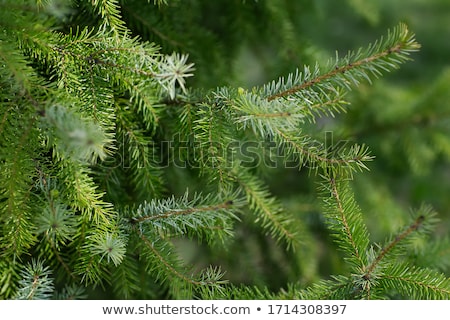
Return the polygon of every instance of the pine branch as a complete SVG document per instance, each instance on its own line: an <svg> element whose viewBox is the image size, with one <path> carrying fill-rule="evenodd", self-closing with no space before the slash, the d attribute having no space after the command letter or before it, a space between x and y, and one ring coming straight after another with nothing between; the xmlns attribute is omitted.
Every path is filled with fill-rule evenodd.
<svg viewBox="0 0 450 320"><path fill-rule="evenodd" d="M253 287L241 285L226 284L220 287L200 287L199 297L204 300L216 299L231 300L267 300L276 299L277 297L266 288L260 288L256 286Z"/></svg>
<svg viewBox="0 0 450 320"><path fill-rule="evenodd" d="M384 274L377 280L380 286L382 286L402 295L404 297L409 297L412 299L429 299L433 300L437 299L448 300L450 297L450 279L443 274L432 270L413 267L403 264L393 264L386 269Z"/></svg>
<svg viewBox="0 0 450 320"><path fill-rule="evenodd" d="M55 254L57 254L61 247L72 241L76 232L77 222L74 214L59 198L59 193L58 186L49 178L40 175L39 184L39 191L43 193L43 197L39 198L40 205L39 214L35 217L34 222L36 226L36 230L37 234L42 235L54 250Z"/></svg>
<svg viewBox="0 0 450 320"><path fill-rule="evenodd" d="M310 287L306 289L302 290L298 290L297 292L293 293L295 297L294 299L311 300L325 300L348 299L354 299L358 294L359 290L350 278L342 275L340 276L332 276L330 280L321 280L316 283Z"/></svg>
<svg viewBox="0 0 450 320"><path fill-rule="evenodd" d="M31 93L37 88L44 89L44 81L38 77L34 69L29 66L26 57L19 50L17 43L11 43L11 39L2 35L1 34L0 39L2 41L0 47L0 61L5 67L0 70L1 77L1 81L5 89L7 84L12 85L13 90L19 92L18 89L26 90L25 96L29 98L31 101L36 102L35 101ZM24 95L22 91L22 95Z"/></svg>
<svg viewBox="0 0 450 320"><path fill-rule="evenodd" d="M435 217L436 213L428 206L422 206L418 211L417 216L411 224L404 230L388 241L371 262L371 263L364 268L365 273L363 277L367 279L370 279L375 271L380 265L383 260L389 260L396 255L402 254L408 246L408 242L406 240L413 238L413 235L420 236L429 231L431 227L436 221Z"/></svg>
<svg viewBox="0 0 450 320"><path fill-rule="evenodd" d="M20 108L9 108L0 110L0 116L5 125L0 143L0 219L2 226L0 233L2 256L10 255L17 257L28 250L33 246L36 241L34 233L34 227L31 221L32 213L30 200L32 182L36 175L35 164L32 158L35 153L39 148L39 144L38 133L35 127L34 107L30 105L19 97L15 103L23 103Z"/></svg>
<svg viewBox="0 0 450 320"><path fill-rule="evenodd" d="M366 271L366 277L370 277L370 275L379 263L384 257L387 254L401 241L407 237L413 232L417 230L423 222L424 218L425 217L421 216L416 219L417 220L405 230L394 238L394 239L383 248L382 249L376 258L368 267Z"/></svg>
<svg viewBox="0 0 450 320"><path fill-rule="evenodd" d="M161 158L158 154L158 147L150 138L146 136L146 132L136 125L137 117L129 110L118 106L116 141L118 154L117 152L111 167L108 160L99 171L102 181L116 185L110 187L109 190L114 187L121 188L121 192L126 193L132 191L136 196L138 202L159 196L164 190L162 172L160 166ZM121 179L116 176L122 172L126 175L125 179ZM126 185L128 190L123 190L120 185Z"/></svg>
<svg viewBox="0 0 450 320"><path fill-rule="evenodd" d="M286 83L285 85L283 79L278 84L270 86L266 86L263 91L268 101L295 95L299 92L310 89L327 92L335 90L336 87L342 87L349 90L351 85L358 85L362 79L370 82L370 76L378 77L384 72L388 72L397 68L403 62L410 60L409 54L418 50L420 46L415 40L415 36L410 32L405 24L400 24L391 31L389 31L385 39L382 38L371 45L366 50L360 49L355 53L351 51L348 55L341 59L337 56L334 62L330 64L328 71L321 73L317 65L312 73L309 68L305 67L303 74L297 73L296 77Z"/></svg>
<svg viewBox="0 0 450 320"><path fill-rule="evenodd" d="M209 244L217 239L223 240L232 234L232 221L238 219L234 212L241 206L239 198L234 194L228 195L225 199L220 196L204 196L195 193L192 199L188 198L188 191L182 197L177 199L174 197L168 199L148 202L144 202L135 210L131 209L130 212L125 212L125 216L131 216L130 220L131 224L140 230L147 230L150 232L158 232L163 235L167 236L186 235L190 237L198 237L198 239L206 239Z"/></svg>
<svg viewBox="0 0 450 320"><path fill-rule="evenodd" d="M111 262L116 266L120 265L124 257L126 250L126 238L123 234L119 233L101 232L103 233L96 233L89 237L89 241L92 241L91 250L92 254L100 255L100 262L106 257L107 264Z"/></svg>
<svg viewBox="0 0 450 320"><path fill-rule="evenodd" d="M230 200L225 200L208 196L194 195L193 199L189 201L187 191L184 196L178 199L173 198L145 203L130 212L126 212L125 216L131 216L130 222L133 230L141 241L137 245L141 250L148 264L147 268L162 283L166 282L170 283L170 289L180 297L190 297L195 286L217 286L221 284L222 273L209 271L202 275L194 276L188 274L188 270L175 254L172 246L166 238L178 235L197 236L198 239L206 238L210 244L216 238L223 240L223 236L229 236L231 230L230 225L231 219L236 219L233 213L234 207L239 205L239 199L234 195L230 195Z"/></svg>
<svg viewBox="0 0 450 320"><path fill-rule="evenodd" d="M85 224L82 229L83 233L78 236L75 249L77 254L72 263L74 266L74 274L84 286L95 286L99 285L103 286L107 283L111 283L111 267L119 265L122 261L126 251L126 241L125 236L111 226Z"/></svg>
<svg viewBox="0 0 450 320"><path fill-rule="evenodd" d="M138 292L141 291L141 287L142 285L139 271L139 260L134 256L130 254L126 254L124 258L120 265L117 266L112 272L112 279L114 279L111 284L115 293L120 297L124 299L129 299L135 297Z"/></svg>
<svg viewBox="0 0 450 320"><path fill-rule="evenodd" d="M227 124L226 118L222 109L216 105L212 104L206 104L202 103L197 110L197 114L193 124L193 141L194 145L193 156L193 161L197 167L201 169L201 174L207 174L210 182L214 182L218 184L220 189L226 189L230 183L227 171L230 165L229 159L227 158L229 145L233 141L232 132Z"/></svg>
<svg viewBox="0 0 450 320"><path fill-rule="evenodd" d="M334 179L334 177L324 177L327 181L322 188L322 197L324 202L325 212L327 219L327 223L332 231L336 241L347 257L347 260L355 271L359 271L363 269L368 260L366 253L369 246L369 236L367 228L362 218L362 214L352 194L349 189L348 182Z"/></svg>
<svg viewBox="0 0 450 320"><path fill-rule="evenodd" d="M275 197L271 196L269 192L262 182L256 176L252 175L249 171L242 168L238 169L236 168L231 172L239 187L246 196L248 205L251 210L255 215L255 222L261 225L264 230L278 241L282 240L286 242L287 248L295 248L300 242L298 229L296 224L300 223L293 220L285 211Z"/></svg>
<svg viewBox="0 0 450 320"><path fill-rule="evenodd" d="M89 221L93 221L97 223L103 223L108 226L111 222L111 218L115 215L112 204L103 200L104 193L97 191L98 187L94 182L93 178L89 174L90 170L82 166L68 162L64 162L56 163L61 170L59 178L64 182L65 186L63 197L66 198L71 207L80 211L85 218Z"/></svg>
<svg viewBox="0 0 450 320"><path fill-rule="evenodd" d="M46 268L42 261L34 260L24 268L21 272L21 276L22 278L19 283L19 289L16 297L14 298L21 300L39 300L48 299L52 296L53 292L53 281L50 277L51 273L47 266Z"/></svg>
<svg viewBox="0 0 450 320"><path fill-rule="evenodd" d="M172 293L176 299L185 299L192 296L192 291L195 287L208 286L216 287L222 284L222 273L216 271L207 273L206 276L200 274L200 276L189 275L187 269L173 252L172 245L162 239L158 239L156 233L149 237L135 227L133 227L138 234L141 241L139 247L144 258L147 264L147 271L154 275L157 280L162 283L168 283Z"/></svg>
<svg viewBox="0 0 450 320"><path fill-rule="evenodd" d="M330 116L334 117L338 113L345 112L347 103L344 99L345 92L341 87L329 88L328 92L319 88L319 90L306 90L296 93L296 95L285 99L278 99L268 100L257 90L269 90L264 87L261 89L254 88L251 93L238 89L238 96L233 102L233 107L242 114L237 122L241 122L246 126L259 128L263 126L268 130L272 127L277 126L286 130L294 130L307 121L315 123L317 117ZM274 81L266 86L270 86L273 91L282 86L288 86L293 83L298 81L301 76L298 72L295 75L291 74L286 78L281 78L278 83ZM277 117L285 121L277 121Z"/></svg>
<svg viewBox="0 0 450 320"><path fill-rule="evenodd" d="M231 115L233 122L238 125L238 129L243 130L250 128L254 133L258 140L272 138L287 159L293 159L298 162L299 168L306 166L315 171L319 168L326 172L333 170L338 174L350 174L355 171L367 169L365 162L372 160L367 147L355 145L347 149L342 148L332 151L322 142L311 138L310 134L302 132L305 121L314 121L315 114L331 114L335 111L341 110L344 103L340 91L333 90L337 94L332 96L328 94L324 96L315 93L304 103L293 97L291 101L279 100L268 102L255 94L242 92L232 92L226 89L221 89L214 93L215 99L238 112Z"/></svg>
<svg viewBox="0 0 450 320"><path fill-rule="evenodd" d="M367 228L347 180L354 172L364 170L372 157L364 144L341 149L313 138L310 128L321 117L333 116L346 111L345 94L363 81L369 82L410 59L409 55L420 47L404 24L399 25L373 44L333 60L326 66L307 66L277 80L250 90L228 87L217 89L190 89L187 82L195 70L186 53L169 53L175 48L188 52L201 72L195 76L193 87L224 85L233 77L228 67L241 52L242 39L263 41L264 49L273 46L282 55L297 54L307 61L311 55L297 46L287 48L283 43L293 43L297 26L289 9L297 6L268 3L244 7L236 2L226 7L234 14L217 24L202 18L207 9L221 9L216 5L197 2L186 12L184 5L165 0L133 1L103 0L70 2L20 1L6 0L0 3L0 120L0 297L33 299L98 297L98 285L111 297L245 299L366 299L389 298L448 299L450 283L448 277L428 268L437 267L444 271L447 265L446 238L432 247L422 244L433 223L433 211L426 207L420 208L411 224L389 239L381 247L370 246ZM300 222L285 210L280 199L273 196L261 177L266 169L259 161L275 151L287 161L293 160L299 168L308 167L312 173L322 173L327 182L321 188L327 226L345 257L345 262L333 270L349 270L350 274L325 277L317 267L318 255L305 264L320 243L299 254L270 251L269 260L279 266L289 258L293 266L285 269L300 282L276 293L269 292L268 286L285 286L275 280L268 284L229 285L220 267L210 266L197 273L199 265L189 266L178 253L175 239L192 238L212 247L217 241L224 246L233 235L243 204L266 235L256 238L245 235L245 242L267 248L266 234L292 249L309 237ZM436 147L444 154L450 154L444 127L438 134L431 126L428 140L434 148L423 142L423 133L414 127L404 145L413 165L419 168L437 157ZM248 30L248 21L257 22L271 18L279 24L274 36ZM436 121L436 113L410 108L418 114L396 124L425 125ZM434 97L442 92L445 99L447 77L418 102L445 105ZM166 192L180 189L174 183L180 183L203 192L179 197ZM178 148L180 153L153 157L169 141L169 148ZM245 147L259 143L250 161ZM163 48L142 39L154 39L163 44ZM175 180L172 176L181 172L186 179ZM322 226L305 219L311 228ZM216 246L208 253L219 254ZM318 280L305 289L303 284ZM294 211L302 211L296 201ZM230 259L240 259L235 251Z"/></svg>
<svg viewBox="0 0 450 320"><path fill-rule="evenodd" d="M100 16L104 20L103 22L104 26L109 28L115 32L125 32L126 28L124 23L121 17L120 11L120 7L117 0L91 0L92 5Z"/></svg>
<svg viewBox="0 0 450 320"><path fill-rule="evenodd" d="M303 135L298 132L286 132L277 129L275 139L281 147L284 152L286 157L295 159L298 163L299 167L306 166L312 171L317 172L319 168L324 172L331 172L338 176L346 176L351 177L354 172L368 170L365 162L374 160L367 147L356 144L347 149L339 148L333 152L326 147L324 143L313 139L308 135Z"/></svg>

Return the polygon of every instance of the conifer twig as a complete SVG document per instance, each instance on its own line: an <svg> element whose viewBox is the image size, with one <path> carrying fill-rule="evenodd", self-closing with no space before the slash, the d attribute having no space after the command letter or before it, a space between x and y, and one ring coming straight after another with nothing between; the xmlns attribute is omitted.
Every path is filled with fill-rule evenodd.
<svg viewBox="0 0 450 320"><path fill-rule="evenodd" d="M330 178L329 184L330 182L332 196L335 198L338 208L337 208L340 215L340 220L342 223L344 231L346 237L350 243L353 249L353 253L361 266L363 265L363 260L361 256L357 245L354 239L352 230L350 225L347 220L343 204L341 200L337 189L336 182L334 178Z"/></svg>
<svg viewBox="0 0 450 320"><path fill-rule="evenodd" d="M377 266L380 262L395 246L412 233L418 229L422 225L425 220L425 215L420 215L408 228L399 234L390 242L383 248L371 264L367 268L365 273L363 277L365 279L370 279L372 273Z"/></svg>
<svg viewBox="0 0 450 320"><path fill-rule="evenodd" d="M189 215L190 214L203 212L214 211L222 209L228 209L234 202L230 200L228 200L223 203L217 205L189 208L182 210L175 210L167 211L163 213L155 215L150 215L144 216L137 218L132 218L132 223L138 223L143 222L149 220L153 220L164 219L175 216Z"/></svg>
<svg viewBox="0 0 450 320"><path fill-rule="evenodd" d="M328 72L317 77L307 81L300 85L294 87L290 89L272 95L266 98L269 102L278 98L294 95L297 92L307 88L315 85L323 81L331 78L339 74L344 74L344 73L370 63L384 57L396 52L399 53L402 46L399 44L382 52L366 58L353 62L347 64L339 67L337 66L332 70Z"/></svg>
<svg viewBox="0 0 450 320"><path fill-rule="evenodd" d="M337 57L333 68L322 74L320 74L317 66L312 78L309 69L305 69L305 77L300 84L285 87L270 94L266 99L270 101L280 98L291 96L316 85L321 86L328 91L334 90L335 86L343 86L348 87L348 82L358 84L358 78L364 78L370 82L369 74L380 75L380 70L388 71L397 67L402 62L408 59L408 53L419 49L420 45L415 41L414 34L410 33L405 24L401 24L392 31L389 31L385 42L382 38L373 45L363 54L360 49L357 54L351 53L343 59L345 63L342 65ZM328 82L333 82L333 85L327 86ZM302 79L295 79L298 81Z"/></svg>

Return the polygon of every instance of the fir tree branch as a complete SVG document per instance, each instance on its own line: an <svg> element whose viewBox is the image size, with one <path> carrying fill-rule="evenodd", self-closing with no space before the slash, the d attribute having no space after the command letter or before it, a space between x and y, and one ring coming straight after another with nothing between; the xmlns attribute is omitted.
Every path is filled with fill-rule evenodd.
<svg viewBox="0 0 450 320"><path fill-rule="evenodd" d="M233 300L276 300L278 297L274 294L266 287L261 288L257 286L250 286L240 285L228 284L223 286L217 287L208 287L204 286L200 287L200 294L201 299L206 300L216 299Z"/></svg>
<svg viewBox="0 0 450 320"><path fill-rule="evenodd" d="M53 279L50 278L51 272L48 267L44 267L43 261L38 260L32 260L32 262L24 267L24 268L21 272L21 279L19 283L20 287L17 294L16 299L23 300L36 300L49 299L53 292Z"/></svg>
<svg viewBox="0 0 450 320"><path fill-rule="evenodd" d="M118 1L119 0L91 0L91 4L97 11L100 17L104 19L104 25L112 30L117 33L126 31L126 27L124 22L121 17L120 11L120 7Z"/></svg>
<svg viewBox="0 0 450 320"><path fill-rule="evenodd" d="M212 197L199 194L195 194L191 200L188 199L187 191L182 197L177 199L173 197L157 201L145 202L135 209L131 209L130 212L125 211L126 217L131 215L130 222L133 226L139 226L139 229L146 230L153 232L157 230L160 234L172 236L177 235L187 235L191 237L197 236L199 240L205 237L208 242L216 241L216 238L223 240L224 237L232 235L232 221L238 218L233 214L241 205L240 200L236 194L232 194ZM225 201L223 197L229 197Z"/></svg>
<svg viewBox="0 0 450 320"><path fill-rule="evenodd" d="M38 234L43 236L44 241L42 243L43 247L49 245L51 250L48 255L54 255L60 266L62 266L68 276L75 280L77 279L71 270L68 262L65 261L62 255L62 248L66 247L68 243L73 241L76 230L76 225L75 216L58 199L59 193L57 185L50 178L45 176L44 172L38 167L39 177L39 189L44 195L43 199L39 199L41 204L38 211L39 212L34 221Z"/></svg>
<svg viewBox="0 0 450 320"><path fill-rule="evenodd" d="M314 284L306 289L298 290L292 294L294 297L294 299L311 300L324 300L347 299L353 299L358 292L355 288L355 284L351 280L350 278L342 275L338 276L331 276L332 279L322 280L319 281Z"/></svg>
<svg viewBox="0 0 450 320"><path fill-rule="evenodd" d="M113 233L106 231L94 235L88 238L91 241L95 243L91 247L91 253L100 255L100 262L106 257L107 263L111 262L116 266L120 265L124 257L126 250L126 238L120 232Z"/></svg>
<svg viewBox="0 0 450 320"><path fill-rule="evenodd" d="M67 200L72 208L79 210L84 217L89 221L93 221L98 224L111 225L115 212L112 204L103 200L104 193L97 191L98 187L95 183L93 179L89 174L90 170L83 166L65 161L54 164L61 170L60 175L60 179L65 185L64 193L63 195Z"/></svg>
<svg viewBox="0 0 450 320"><path fill-rule="evenodd" d="M77 255L74 264L74 274L81 277L80 282L84 283L85 286L111 283L111 262L116 267L121 264L126 252L127 240L128 235L126 235L116 221L112 221L108 223L95 223L83 221L80 232L75 242Z"/></svg>
<svg viewBox="0 0 450 320"><path fill-rule="evenodd" d="M155 257L159 260L160 264L174 276L182 281L194 286L198 285L202 285L203 283L192 278L180 272L173 266L171 262L169 262L155 246L155 241L152 241L148 238L141 232L136 230L138 232L139 236L144 243L147 249L149 249L154 257Z"/></svg>
<svg viewBox="0 0 450 320"><path fill-rule="evenodd" d="M116 158L120 165L120 167L108 168L118 174L122 172L126 175L126 180L130 182L131 186L123 192L133 192L136 196L134 200L140 202L160 195L164 188L163 184L162 171L159 166L160 157L157 153L158 149L151 138L146 135L146 132L136 125L135 121L138 121L138 116L127 107L118 104L116 108L117 116L117 128L116 132L118 153L122 156ZM120 185L120 182L113 182L113 178L110 179L106 178L116 185Z"/></svg>
<svg viewBox="0 0 450 320"><path fill-rule="evenodd" d="M383 286L412 299L437 299L448 300L450 297L450 278L446 277L445 275L432 270L413 267L400 263L389 266L378 280L379 286Z"/></svg>
<svg viewBox="0 0 450 320"><path fill-rule="evenodd" d="M323 197L327 222L334 233L336 241L347 256L347 258L355 270L361 270L367 262L368 259L366 254L369 244L368 230L363 221L361 212L355 201L354 197L350 192L348 184L344 181L337 181L335 177L330 177L326 176L327 184L323 186Z"/></svg>
<svg viewBox="0 0 450 320"><path fill-rule="evenodd" d="M199 207L192 208L188 208L184 210L179 210L167 211L160 214L147 216L141 216L137 218L132 218L132 223L138 223L143 222L149 220L154 220L170 218L177 216L187 215L191 214L195 214L205 212L215 211L223 209L229 209L233 204L233 200L228 200L223 203L215 205Z"/></svg>
<svg viewBox="0 0 450 320"><path fill-rule="evenodd" d="M259 179L242 168L238 169L236 168L231 173L239 186L243 191L246 196L249 208L256 214L255 218L255 222L259 223L266 231L278 241L283 240L286 242L288 248L294 248L300 243L298 230L296 227L296 222L290 217L289 217L275 197L271 196L267 189Z"/></svg>
<svg viewBox="0 0 450 320"><path fill-rule="evenodd" d="M376 258L367 268L365 277L369 277L372 272L377 266L379 262L383 259L385 255L401 241L411 234L413 232L417 230L423 222L425 218L426 217L420 216L407 229L398 235L389 243L383 248Z"/></svg>
<svg viewBox="0 0 450 320"><path fill-rule="evenodd" d="M58 300L80 300L87 299L87 295L84 288L80 286L74 285L66 285L60 292L56 292L56 293L53 298L53 299Z"/></svg>
<svg viewBox="0 0 450 320"><path fill-rule="evenodd" d="M276 99L294 95L299 92L317 85L325 88L329 85L335 85L348 87L350 83L357 84L361 78L371 81L368 75L372 74L376 76L380 75L382 70L387 71L398 67L399 64L409 59L408 56L410 52L417 51L421 46L414 40L414 34L410 33L405 24L401 24L389 32L385 40L381 39L372 46L364 53L360 49L357 54L350 54L343 59L344 65L339 64L340 60L337 57L333 68L323 74L319 74L317 69L312 78L309 78L310 72L304 71L308 75L302 83L269 95L266 100L271 101Z"/></svg>
<svg viewBox="0 0 450 320"><path fill-rule="evenodd" d="M106 146L112 142L107 137L100 126L82 118L77 114L69 109L59 105L53 105L45 109L45 115L41 120L41 126L45 131L50 139L49 144L53 145L58 155L75 161L86 162L92 164L96 162L97 158L104 159L107 154Z"/></svg>
<svg viewBox="0 0 450 320"><path fill-rule="evenodd" d="M249 128L261 139L273 138L286 157L295 159L300 167L307 164L310 169L323 169L324 171L335 170L337 174L350 173L367 168L364 162L372 160L368 150L365 146L354 145L348 149L341 148L332 152L322 142L312 139L310 135L302 132L302 127L307 120L314 122L316 115L331 114L342 111L345 103L342 99L343 95L342 90L334 89L329 93L324 94L308 93L301 97L293 98L289 100L276 100L269 103L254 93L247 93L244 89L234 92L223 88L213 93L216 101L237 111L237 114L230 114L233 121L239 125L239 129L244 130ZM276 83L272 86L279 87Z"/></svg>
<svg viewBox="0 0 450 320"><path fill-rule="evenodd" d="M336 150L340 153L335 158L332 153L331 155L321 142L312 140L307 136L301 136L301 135L276 129L276 133L281 141L279 142L281 146L286 147L285 152L286 156L292 155L299 161L299 167L303 166L305 163L308 164L310 169L317 169L322 168L325 172L332 171L337 175L351 175L353 171L368 169L364 162L370 161L374 158L369 155L368 147L355 145L348 150Z"/></svg>
<svg viewBox="0 0 450 320"><path fill-rule="evenodd" d="M341 202L340 196L337 189L336 182L334 178L331 178L330 181L331 191L332 195L335 199L337 204L337 208L340 215L340 219L342 223L344 230L345 235L348 239L354 252L356 258L360 264L361 265L363 265L363 260L360 254L358 247L355 242L355 240L352 233L351 228L347 220L342 201Z"/></svg>
<svg viewBox="0 0 450 320"><path fill-rule="evenodd" d="M68 276L74 280L76 281L77 279L76 277L70 268L69 264L65 261L56 247L53 243L50 243L51 247L56 258L59 263L63 268Z"/></svg>
<svg viewBox="0 0 450 320"><path fill-rule="evenodd" d="M9 126L6 127L0 142L0 199L0 220L3 224L0 234L2 253L0 254L5 256L10 255L17 257L28 250L36 242L36 238L34 234L34 227L31 221L32 212L30 206L31 189L32 181L36 174L32 155L38 148L39 142L35 125L36 120L33 107L22 101L23 105L19 113L16 107L15 113L7 111L4 115L4 119L8 122Z"/></svg>
<svg viewBox="0 0 450 320"><path fill-rule="evenodd" d="M233 128L229 126L225 112L222 108L215 104L199 103L195 117L192 124L192 137L194 144L193 161L200 170L201 174L208 174L209 183L218 183L218 190L225 189L231 185L230 177L227 173L230 163L227 157L228 148L233 139Z"/></svg>
<svg viewBox="0 0 450 320"><path fill-rule="evenodd" d="M179 1L158 10L168 0L140 1L97 0L45 2L3 0L0 5L0 104L0 297L12 298L83 297L83 287L94 299L103 293L95 287L101 285L107 297L124 298L148 297L253 299L290 298L324 299L387 298L394 294L409 298L449 298L449 283L447 276L425 268L430 266L447 267L447 261L437 264L430 253L419 263L423 268L411 267L413 238L430 227L430 214L420 212L413 222L378 250L370 247L368 231L348 183L342 180L358 170L367 169L366 162L372 159L366 147L356 145L344 150L313 139L309 126L318 118L346 111L345 93L362 81L368 81L394 69L409 59L409 54L419 48L412 33L402 23L369 47L333 59L324 69L317 64L248 91L241 88L189 91L187 81L194 69L186 54L164 54L173 46L186 49L202 69L208 64L214 66L195 79L195 87L211 87L231 79L227 66L241 53L241 38L251 40L247 18L274 18L281 26L274 36L265 38L259 32L254 39L270 40L263 47L271 48L270 38L292 43L297 25L291 18L293 5L263 3L253 16L256 3L243 8L236 2L227 7L235 15L230 29L213 21L199 21L206 9L221 7L198 2L188 12ZM237 154L236 143L268 142L290 162L324 172L327 182L323 184L324 211L327 224L345 257L345 263L332 270L350 270L351 275L340 275L325 279L315 264L319 255L315 246L300 255L270 250L270 262L282 256L279 266L290 258L293 266L284 268L301 283L277 294L271 293L264 282L262 287L226 285L220 268L212 266L197 274L177 253L177 245L193 238L211 247L217 241L233 236L234 224L245 196L247 208L266 235L245 235L245 242L266 249L268 235L292 248L309 236L303 233L315 229L303 228L271 193L261 177L267 168L258 163L250 169L246 153ZM189 168L181 168L163 156L152 158L160 143L172 142L174 135L179 133L182 158ZM164 190L177 192L179 183L214 192L161 199ZM421 124L437 119L416 110L418 114L399 125ZM450 154L445 132L432 134L431 141ZM219 50L212 49L218 34L228 34ZM435 257L444 252L446 240L435 246ZM164 41L164 47L144 41L139 37ZM285 48L277 41L277 53L299 48ZM445 93L447 78L436 88ZM205 33L205 25L217 27L211 34ZM316 282L304 291L301 286L317 278ZM266 156L266 144L255 153ZM303 210L297 201L292 206L296 212ZM206 254L222 254L214 248ZM65 287L59 296L54 288ZM301 47L297 54L309 54ZM272 279L271 286L283 285ZM180 173L190 179L178 179ZM243 266L235 261L230 266Z"/></svg>
<svg viewBox="0 0 450 320"><path fill-rule="evenodd" d="M144 246L145 253L144 257L147 259L148 267L155 275L156 279L162 282L169 282L170 286L174 295L179 299L184 299L191 296L193 288L205 286L216 288L220 287L225 282L221 279L223 275L219 270L207 269L204 273L197 277L193 275L189 276L179 260L169 248L170 244L159 238L157 234L153 234L151 239L135 225L131 228L137 233Z"/></svg>
<svg viewBox="0 0 450 320"><path fill-rule="evenodd" d="M385 256L395 247L402 241L407 237L420 228L425 220L425 216L421 215L416 218L414 222L405 230L399 234L391 241L384 247L382 249L375 259L366 269L364 277L370 279L371 275L374 270Z"/></svg>
<svg viewBox="0 0 450 320"><path fill-rule="evenodd" d="M139 261L135 255L126 254L121 264L114 269L112 275L113 280L112 284L114 292L116 292L118 296L122 296L126 299L135 297L137 293L141 290L142 282L140 278Z"/></svg>

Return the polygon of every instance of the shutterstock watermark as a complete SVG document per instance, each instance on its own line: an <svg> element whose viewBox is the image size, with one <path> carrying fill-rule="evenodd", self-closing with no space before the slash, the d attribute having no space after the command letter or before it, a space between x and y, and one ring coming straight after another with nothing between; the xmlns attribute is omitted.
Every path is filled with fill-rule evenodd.
<svg viewBox="0 0 450 320"><path fill-rule="evenodd" d="M109 167L119 166L123 168L129 168L133 165L142 168L149 165L161 168L173 167L182 168L231 168L238 164L245 167L256 167L263 166L269 168L294 168L299 167L299 163L304 166L314 169L317 161L325 161L329 160L340 161L344 164L347 157L347 153L351 144L349 140L342 140L334 141L334 135L332 131L326 131L323 141L308 139L302 141L280 142L272 139L248 141L235 140L225 143L213 140L201 141L192 136L187 138L177 135L173 136L171 140L164 140L150 144L141 144L124 141L124 148L118 151L115 157L105 161Z"/></svg>

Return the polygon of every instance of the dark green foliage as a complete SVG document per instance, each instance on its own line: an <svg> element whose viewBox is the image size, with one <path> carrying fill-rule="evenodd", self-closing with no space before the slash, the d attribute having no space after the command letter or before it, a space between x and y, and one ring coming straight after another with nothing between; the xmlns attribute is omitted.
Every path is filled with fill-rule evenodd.
<svg viewBox="0 0 450 320"><path fill-rule="evenodd" d="M385 85L377 79L407 63L421 47L406 24L399 23L361 48L343 55L327 53L304 26L333 8L354 10L373 31L383 17L381 3L368 7L356 0L340 5L308 1L148 1L142 0L62 1L5 0L0 2L0 267L0 298L8 299L388 299L393 298L448 299L450 294L448 237L443 237L449 226L437 219L447 207L442 184L436 183L437 194L429 199L440 210L422 204L429 191L416 190L420 197L399 197L400 186L413 180L417 190L431 183L418 181L427 174L449 173L445 160L450 156L447 103L448 68L424 92L411 94L405 87ZM343 36L335 47L340 50L347 40ZM407 206L419 208L408 215ZM441 171L431 169L436 162Z"/></svg>

